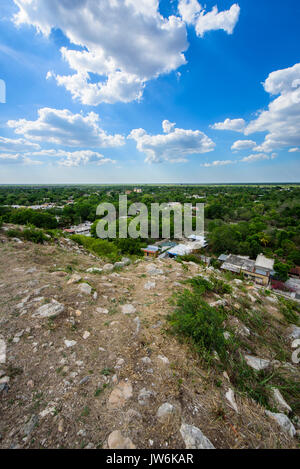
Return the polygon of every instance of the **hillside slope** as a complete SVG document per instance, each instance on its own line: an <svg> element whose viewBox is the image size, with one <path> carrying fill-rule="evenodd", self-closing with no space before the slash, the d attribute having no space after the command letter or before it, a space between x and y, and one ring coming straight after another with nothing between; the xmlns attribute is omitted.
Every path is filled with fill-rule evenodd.
<svg viewBox="0 0 300 469"><path fill-rule="evenodd" d="M90 268L103 269L106 262L87 253L69 240L63 240L57 245L37 245L27 242L10 241L2 234L0 246L0 345L2 349L0 368L0 448L181 448L213 446L219 448L297 448L297 434L293 438L290 428L284 431L260 405L245 394L236 391L227 374L213 366L208 367L190 346L167 332L168 326L167 317L175 307L169 300L172 294L183 289L182 281L200 274L206 276L210 273L221 275L192 263L181 264L170 260L140 261L113 271L87 272ZM262 295L260 291L249 284L246 289L232 280L233 294L226 297L226 305L233 308L245 307L262 313L274 327L282 343L281 350L285 359L283 364L275 348L266 345L270 327L250 331L253 341L246 352L269 360L276 369L283 367L295 382L299 379L299 368L290 362L292 351L289 341L285 339L289 329L276 299ZM296 407L292 402L293 411L290 415L297 430ZM208 300L212 302L221 299L215 295Z"/></svg>

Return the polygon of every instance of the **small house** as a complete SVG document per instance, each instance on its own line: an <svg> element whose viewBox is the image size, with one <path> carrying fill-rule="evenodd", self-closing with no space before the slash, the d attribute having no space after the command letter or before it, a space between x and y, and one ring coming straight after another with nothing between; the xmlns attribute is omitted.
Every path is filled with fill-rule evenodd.
<svg viewBox="0 0 300 469"><path fill-rule="evenodd" d="M144 256L147 257L157 257L157 256L159 252L159 248L156 246L152 246L150 245L145 248L140 249L144 252Z"/></svg>

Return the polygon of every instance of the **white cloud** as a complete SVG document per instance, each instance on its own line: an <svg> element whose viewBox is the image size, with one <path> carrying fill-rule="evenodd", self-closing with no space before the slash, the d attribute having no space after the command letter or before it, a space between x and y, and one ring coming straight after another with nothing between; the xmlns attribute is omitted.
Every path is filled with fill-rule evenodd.
<svg viewBox="0 0 300 469"><path fill-rule="evenodd" d="M206 167L210 167L223 166L237 163L237 161L229 160L217 160L210 163L206 163L201 166Z"/></svg>
<svg viewBox="0 0 300 469"><path fill-rule="evenodd" d="M199 14L203 7L199 4L198 0L179 0L178 7L178 11L183 20L184 21L188 24L195 24L197 18Z"/></svg>
<svg viewBox="0 0 300 469"><path fill-rule="evenodd" d="M216 130L226 130L238 132L243 132L245 128L246 124L245 120L243 119L231 119L227 118L224 122L215 123L210 127Z"/></svg>
<svg viewBox="0 0 300 469"><path fill-rule="evenodd" d="M262 144L255 147L254 150L261 153L270 153L278 149L289 147L294 151L294 149L300 147L300 62L289 68L272 72L263 84L264 88L273 97L267 110L259 111L256 118L246 124L243 118L234 120L226 119L224 123L218 123L213 125L213 129L232 130L243 132L246 136L259 132L265 132L266 136Z"/></svg>
<svg viewBox="0 0 300 469"><path fill-rule="evenodd" d="M163 126L164 134L150 135L143 129L134 129L128 137L136 141L137 149L141 152L146 154L146 162L151 163L158 163L164 161L168 161L173 163L178 162L186 162L186 155L201 154L213 151L215 147L215 143L207 136L202 132L198 130L194 131L175 128L173 124L169 125L170 121L164 121Z"/></svg>
<svg viewBox="0 0 300 469"><path fill-rule="evenodd" d="M211 167L222 166L240 163L251 163L262 160L271 160L276 158L277 156L276 152L271 155L270 155L263 153L259 153L255 154L252 154L239 160L217 160L210 163L206 163L201 166L206 167Z"/></svg>
<svg viewBox="0 0 300 469"><path fill-rule="evenodd" d="M296 147L292 148L291 147L288 151L289 153L300 152L300 148Z"/></svg>
<svg viewBox="0 0 300 469"><path fill-rule="evenodd" d="M22 154L18 153L0 153L0 165L5 164L5 165L10 164L18 164L27 165L31 164L32 165L37 165L42 163L39 161L33 160L30 158Z"/></svg>
<svg viewBox="0 0 300 469"><path fill-rule="evenodd" d="M274 152L272 155L268 155L264 153L259 153L255 154L252 154L246 157L245 157L241 160L240 161L242 162L249 163L261 160L268 160L276 158L277 155Z"/></svg>
<svg viewBox="0 0 300 469"><path fill-rule="evenodd" d="M118 101L127 102L141 98L146 82L162 74L174 71L186 62L183 52L188 48L185 23L179 17L171 16L165 19L159 12L159 0L75 0L14 0L19 9L14 19L16 24L30 24L47 37L53 28L60 28L71 43L83 47L81 51L63 48L61 52L63 57L75 72L73 75L61 76L51 72L48 77L55 77L59 85L65 86L70 92L84 104L96 105L102 102L111 103ZM90 73L98 74L98 82L90 83Z"/></svg>
<svg viewBox="0 0 300 469"><path fill-rule="evenodd" d="M115 161L108 158L104 158L102 154L88 150L81 150L83 151L67 152L61 152L59 156L66 156L58 163L63 166L72 167L77 167L81 165L85 165L89 163L94 163L100 166L104 164L111 163L115 164Z"/></svg>
<svg viewBox="0 0 300 469"><path fill-rule="evenodd" d="M170 121L166 120L165 119L162 123L162 126L164 133L169 133L174 130L174 129L176 125L176 123L171 123Z"/></svg>
<svg viewBox="0 0 300 469"><path fill-rule="evenodd" d="M24 139L13 139L2 137L0 135L0 152L21 152L25 150L29 151L30 150L37 150L41 147L39 145L28 141Z"/></svg>
<svg viewBox="0 0 300 469"><path fill-rule="evenodd" d="M229 10L219 12L218 7L214 6L210 12L206 12L198 2L197 0L180 0L178 7L179 12L183 20L188 24L192 24L195 26L196 34L201 37L203 37L205 33L209 31L222 29L229 34L232 34L239 19L240 12L240 8L238 4L233 4Z"/></svg>
<svg viewBox="0 0 300 469"><path fill-rule="evenodd" d="M250 149L255 147L256 146L256 142L252 140L239 140L235 141L231 148L232 151L238 151Z"/></svg>
<svg viewBox="0 0 300 469"><path fill-rule="evenodd" d="M35 141L44 142L73 147L99 147L103 148L110 147L117 147L124 144L124 138L120 135L109 135L104 130L99 127L99 117L96 113L91 112L85 116L81 114L74 114L67 110L60 110L48 108L43 108L38 111L38 116L37 120L33 121L22 119L15 121L12 120L7 123L9 127L14 129L15 133L23 135L26 139L30 139Z"/></svg>

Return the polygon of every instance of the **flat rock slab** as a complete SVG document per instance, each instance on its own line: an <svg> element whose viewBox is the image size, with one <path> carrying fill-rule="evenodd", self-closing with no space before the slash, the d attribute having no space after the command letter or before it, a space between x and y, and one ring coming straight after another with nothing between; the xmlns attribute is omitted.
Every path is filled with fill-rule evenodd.
<svg viewBox="0 0 300 469"><path fill-rule="evenodd" d="M245 355L245 359L248 366L257 371L260 371L268 368L269 367L271 362L268 360L256 357L251 356L249 355Z"/></svg>
<svg viewBox="0 0 300 469"><path fill-rule="evenodd" d="M147 282L144 286L145 291L146 290L150 290L155 289L156 285L156 283L154 282L149 282L151 281Z"/></svg>
<svg viewBox="0 0 300 469"><path fill-rule="evenodd" d="M297 325L292 325L288 330L288 339L293 340L300 339L300 327L296 326Z"/></svg>
<svg viewBox="0 0 300 469"><path fill-rule="evenodd" d="M31 316L34 317L47 318L56 317L63 313L65 309L65 306L55 300L52 300L52 302L44 305L38 308L34 314Z"/></svg>
<svg viewBox="0 0 300 469"><path fill-rule="evenodd" d="M116 430L109 435L108 440L108 445L109 449L135 449L136 447L133 443L128 437L124 437L121 433L120 431Z"/></svg>
<svg viewBox="0 0 300 469"><path fill-rule="evenodd" d="M87 272L88 273L100 273L104 270L103 269L95 267L94 267L87 269L86 273Z"/></svg>
<svg viewBox="0 0 300 469"><path fill-rule="evenodd" d="M79 286L79 289L81 293L89 295L92 293L92 288L89 284L85 283L81 283Z"/></svg>
<svg viewBox="0 0 300 469"><path fill-rule="evenodd" d="M121 381L115 388L110 395L108 402L108 407L109 409L113 409L122 408L131 397L132 397L133 393L133 389L131 383L129 382Z"/></svg>
<svg viewBox="0 0 300 469"><path fill-rule="evenodd" d="M82 278L81 276L77 274L73 274L69 280L68 280L67 284L70 285L80 282Z"/></svg>
<svg viewBox="0 0 300 469"><path fill-rule="evenodd" d="M130 304L124 304L126 305L121 305L121 309L122 313L126 315L128 314L132 314L136 312L136 307L135 309L134 305Z"/></svg>
<svg viewBox="0 0 300 469"><path fill-rule="evenodd" d="M102 314L107 314L109 313L108 309L100 307L96 309L96 312Z"/></svg>
<svg viewBox="0 0 300 469"><path fill-rule="evenodd" d="M5 339L0 339L0 364L5 364L6 362L6 344L4 340Z"/></svg>
<svg viewBox="0 0 300 469"><path fill-rule="evenodd" d="M215 449L209 439L204 435L200 429L194 426L189 425L185 424L182 424L180 430L181 435L185 443L187 449Z"/></svg>
<svg viewBox="0 0 300 469"><path fill-rule="evenodd" d="M271 390L272 396L275 402L277 409L281 412L288 412L288 413L292 412L292 409L291 408L284 399L282 395L278 389L273 387Z"/></svg>
<svg viewBox="0 0 300 469"><path fill-rule="evenodd" d="M290 420L285 414L281 413L274 413L267 410L266 411L266 415L267 415L271 418L277 422L277 423L285 433L287 433L292 439L296 434L296 430L294 426Z"/></svg>

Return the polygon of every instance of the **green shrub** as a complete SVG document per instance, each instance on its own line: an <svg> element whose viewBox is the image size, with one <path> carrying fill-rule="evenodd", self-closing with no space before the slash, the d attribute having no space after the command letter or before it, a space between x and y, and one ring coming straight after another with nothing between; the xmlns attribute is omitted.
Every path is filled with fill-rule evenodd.
<svg viewBox="0 0 300 469"><path fill-rule="evenodd" d="M224 312L211 307L203 300L196 286L196 291L190 292L189 290L185 290L177 296L177 305L174 313L169 316L170 325L173 333L184 336L190 340L199 354L206 359L210 359L215 350L221 357L225 358L226 350L226 342L223 334L224 332L223 323L226 316Z"/></svg>
<svg viewBox="0 0 300 469"><path fill-rule="evenodd" d="M106 258L113 262L120 260L120 252L115 244L106 240L96 239L88 237L81 235L74 235L70 238L88 250L94 253L100 257Z"/></svg>
<svg viewBox="0 0 300 469"><path fill-rule="evenodd" d="M37 229L33 228L26 228L22 231L17 229L12 229L8 230L7 235L8 237L12 238L16 238L23 239L27 241L30 241L37 244L43 244L46 240L47 242L47 238L42 230Z"/></svg>
<svg viewBox="0 0 300 469"><path fill-rule="evenodd" d="M280 299L280 311L283 315L288 323L298 325L300 321L300 306L295 302L281 298Z"/></svg>

